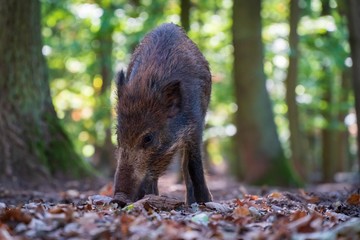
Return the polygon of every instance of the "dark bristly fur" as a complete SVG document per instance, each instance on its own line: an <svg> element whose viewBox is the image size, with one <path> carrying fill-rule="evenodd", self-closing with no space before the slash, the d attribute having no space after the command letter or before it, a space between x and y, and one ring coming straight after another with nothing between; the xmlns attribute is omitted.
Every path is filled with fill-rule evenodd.
<svg viewBox="0 0 360 240"><path fill-rule="evenodd" d="M183 172L187 190L186 197L187 203L212 201L212 198L205 181L203 170L201 151L204 120L208 105L211 91L211 76L208 63L195 44L189 39L181 28L174 24L163 24L146 35L135 51L130 62L126 75L122 71L118 74L117 85L118 103L117 107L118 117L117 135L118 143L118 164L114 181L114 200L123 206L132 201L138 200L146 194L158 194L157 182L159 177L163 174L176 152L181 152L183 156Z"/></svg>

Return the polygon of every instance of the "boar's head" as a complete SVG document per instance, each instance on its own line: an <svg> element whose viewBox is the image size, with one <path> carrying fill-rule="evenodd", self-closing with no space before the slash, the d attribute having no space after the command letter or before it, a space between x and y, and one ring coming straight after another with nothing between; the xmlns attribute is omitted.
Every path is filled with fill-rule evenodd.
<svg viewBox="0 0 360 240"><path fill-rule="evenodd" d="M182 144L184 133L190 129L181 127L184 120L181 113L181 104L180 81L171 81L161 86L153 82L149 85L133 84L125 79L124 73L120 72L118 79L118 105L117 109L118 115L117 137L118 143L118 166L115 183L115 193L121 194L126 202L133 201L141 198L146 194L158 194L157 185L157 178L165 171L177 149Z"/></svg>

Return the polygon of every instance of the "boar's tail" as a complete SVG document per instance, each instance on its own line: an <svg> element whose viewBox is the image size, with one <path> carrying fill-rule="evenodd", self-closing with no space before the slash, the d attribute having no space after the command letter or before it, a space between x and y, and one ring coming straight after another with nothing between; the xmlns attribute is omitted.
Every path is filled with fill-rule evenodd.
<svg viewBox="0 0 360 240"><path fill-rule="evenodd" d="M125 75L123 70L121 70L117 75L115 81L118 88L119 88L119 87L124 85L126 80Z"/></svg>

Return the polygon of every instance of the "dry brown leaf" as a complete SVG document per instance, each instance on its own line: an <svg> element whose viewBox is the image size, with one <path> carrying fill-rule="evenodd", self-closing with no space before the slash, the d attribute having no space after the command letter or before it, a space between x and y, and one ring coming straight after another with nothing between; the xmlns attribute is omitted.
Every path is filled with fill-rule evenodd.
<svg viewBox="0 0 360 240"><path fill-rule="evenodd" d="M21 222L26 224L30 223L30 222L32 218L31 216L23 212L22 212L20 208L13 208L9 209L6 209L4 213L0 215L0 222L4 223L13 222Z"/></svg>
<svg viewBox="0 0 360 240"><path fill-rule="evenodd" d="M353 194L352 194L348 197L347 202L348 204L353 205L360 205L360 194L356 193L355 193Z"/></svg>
<svg viewBox="0 0 360 240"><path fill-rule="evenodd" d="M236 217L245 217L250 215L250 212L248 206L239 206L235 208L233 212L233 215Z"/></svg>
<svg viewBox="0 0 360 240"><path fill-rule="evenodd" d="M297 220L306 216L307 216L307 213L304 211L299 211L301 210L294 212L296 213L291 214L289 218L291 222L292 221L297 221Z"/></svg>
<svg viewBox="0 0 360 240"><path fill-rule="evenodd" d="M113 195L113 184L114 183L110 182L108 183L101 188L99 192L99 195L104 195L110 197L114 196Z"/></svg>
<svg viewBox="0 0 360 240"><path fill-rule="evenodd" d="M279 199L283 197L283 195L279 192L274 192L270 194L269 193L268 197L276 199Z"/></svg>
<svg viewBox="0 0 360 240"><path fill-rule="evenodd" d="M121 233L125 236L127 236L129 233L129 228L131 224L136 218L134 216L126 214L125 214L120 217L120 221L121 225L120 224Z"/></svg>

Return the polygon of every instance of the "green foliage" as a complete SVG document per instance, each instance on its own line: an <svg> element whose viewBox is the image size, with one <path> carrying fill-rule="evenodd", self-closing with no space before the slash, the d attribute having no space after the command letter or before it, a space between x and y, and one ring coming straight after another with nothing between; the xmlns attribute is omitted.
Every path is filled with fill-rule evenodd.
<svg viewBox="0 0 360 240"><path fill-rule="evenodd" d="M113 73L120 69L125 69L129 61L132 52L145 33L163 22L173 22L180 25L180 2L173 0L135 0L131 1L119 0L98 0L94 1L80 0L69 0L63 1L43 0L43 29L44 45L43 52L49 64L52 94L57 113L75 145L76 151L89 160L93 154L95 145L101 145L105 137L105 130L111 123L115 115L113 108L115 101L113 94L113 86L100 95L104 82L101 75L99 59L100 37L112 31L113 48L111 57ZM335 0L330 1L330 14L323 16L321 0L303 0L298 2L303 14L300 20L298 31L300 35L299 83L296 89L297 99L300 109L301 128L306 135L312 135L325 128L345 129L344 121L336 117L339 112L349 113L352 95L344 98L341 84L342 74L349 66L349 48L344 17L340 15ZM233 52L231 30L232 0L192 0L190 19L191 25L189 35L196 43L209 61L213 77L213 90L205 136L212 147L210 151L212 158L219 163L232 156L229 152L230 138L235 132L232 117L237 108L234 102L232 79ZM290 154L288 142L289 133L286 115L285 92L284 80L287 73L289 48L287 40L289 32L288 16L289 12L289 0L268 0L262 2L263 36L265 50L264 69L267 76L267 87L273 101L275 119L286 154ZM325 99L324 94L331 91L331 99Z"/></svg>

